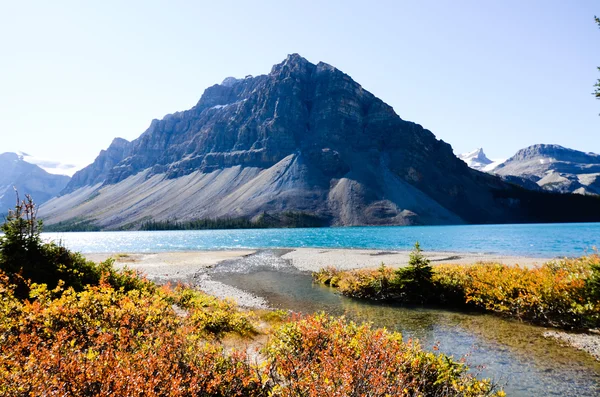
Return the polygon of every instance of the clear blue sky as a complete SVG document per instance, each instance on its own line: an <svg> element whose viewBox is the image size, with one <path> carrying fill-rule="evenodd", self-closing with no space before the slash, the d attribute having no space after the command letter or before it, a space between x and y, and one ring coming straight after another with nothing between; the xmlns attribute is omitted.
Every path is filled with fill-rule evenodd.
<svg viewBox="0 0 600 397"><path fill-rule="evenodd" d="M227 77L264 74L294 51L314 62L323 61L336 66L393 107L403 119L416 121L453 146L457 154L482 146L491 158L508 157L519 149L534 143L555 143L581 150L600 153L600 102L592 97L593 84L600 75L600 31L592 19L600 13L600 1L445 0L429 1L135 1L0 1L0 152L22 150L36 156L87 164L117 136L134 140L149 126L151 119L194 106L205 88Z"/></svg>

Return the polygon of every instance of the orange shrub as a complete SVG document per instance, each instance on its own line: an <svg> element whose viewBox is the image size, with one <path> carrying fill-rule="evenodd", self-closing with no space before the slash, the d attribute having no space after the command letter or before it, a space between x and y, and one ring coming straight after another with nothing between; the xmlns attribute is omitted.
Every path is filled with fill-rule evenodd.
<svg viewBox="0 0 600 397"><path fill-rule="evenodd" d="M215 298L207 299L205 308L190 302L187 316L177 315L171 302L179 299L177 291L161 290L116 290L106 283L76 293L72 289L49 291L42 285L33 286L32 291L37 298L34 302L17 300L6 283L1 283L0 322L0 394L10 396L37 395L96 396L129 396L136 395L187 396L191 395L218 396L232 395L263 396L263 382L259 372L248 363L244 354L235 351L226 354L221 345L210 340L224 332L236 331L236 322L246 315L227 306L225 312ZM212 321L212 316L218 317L221 328L208 326L202 320ZM192 290L191 295L199 300L203 294ZM204 317L198 317L197 312L212 313Z"/></svg>
<svg viewBox="0 0 600 397"><path fill-rule="evenodd" d="M31 285L33 300L22 301L16 298L6 276L0 274L0 396L54 395L69 396L291 396L350 395L373 396L437 396L478 396L493 395L493 386L486 380L480 381L467 374L466 366L443 355L423 352L415 342L402 343L400 335L318 315L282 324L265 349L263 363L251 363L245 353L224 347L222 336L232 332L247 337L255 333L253 313L239 311L235 305L187 288L145 288L127 291L123 289L116 290L107 283L87 287L81 292L58 287L50 292L45 285ZM274 316L281 322L283 313Z"/></svg>
<svg viewBox="0 0 600 397"><path fill-rule="evenodd" d="M504 396L502 391L494 392L495 387L488 380L480 381L467 373L467 366L441 354L427 353L421 350L418 344L411 341L403 344L401 334L388 332L382 329L373 330L367 325L360 325L320 314L291 322L280 328L266 348L270 373L274 383L273 394L281 397L304 396L310 397L331 396Z"/></svg>
<svg viewBox="0 0 600 397"><path fill-rule="evenodd" d="M467 302L490 311L506 314L540 324L572 328L581 328L597 326L600 319L600 304L589 296L586 282L592 273L592 264L599 262L598 255L574 259L566 259L549 262L539 267L529 268L488 263L483 263L471 266L444 265L436 267L433 280L439 290L461 290Z"/></svg>
<svg viewBox="0 0 600 397"><path fill-rule="evenodd" d="M600 327L600 258L597 254L584 257L552 261L538 267L529 268L491 263L481 263L473 265L434 265L431 280L422 279L418 288L429 291L427 302L457 306L469 306L511 316L538 324L575 329ZM411 283L411 279L399 280L401 273L393 270L382 265L378 270L363 270L341 271L331 268L322 270L314 274L314 280L336 287L342 294L350 297L376 300L389 299L404 302L414 302L405 293L406 287Z"/></svg>
<svg viewBox="0 0 600 397"><path fill-rule="evenodd" d="M376 300L390 299L394 293L392 282L394 278L394 270L382 264L378 269L362 269L350 271L341 271L332 267L322 269L318 272L313 274L313 279L318 282L337 288L343 294L351 297Z"/></svg>

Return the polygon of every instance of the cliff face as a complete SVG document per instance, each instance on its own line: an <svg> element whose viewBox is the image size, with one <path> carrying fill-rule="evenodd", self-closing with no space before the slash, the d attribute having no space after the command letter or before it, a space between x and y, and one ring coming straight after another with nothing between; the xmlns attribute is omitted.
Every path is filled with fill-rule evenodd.
<svg viewBox="0 0 600 397"><path fill-rule="evenodd" d="M519 177L532 182L544 190L565 193L574 193L600 195L600 155L592 153L586 153L557 145L539 144L520 150L512 157L493 171L495 173L503 177Z"/></svg>
<svg viewBox="0 0 600 397"><path fill-rule="evenodd" d="M56 175L48 173L38 166L27 162L23 160L23 156L13 153L8 152L0 154L0 214L6 214L9 209L14 209L16 202L16 196L13 188L16 188L22 199L25 194L30 194L38 205L43 203L59 193L65 186L68 182L70 178L64 175Z"/></svg>
<svg viewBox="0 0 600 397"><path fill-rule="evenodd" d="M49 223L86 218L104 227L112 228L148 220L211 218L238 216L253 217L265 212L274 213L297 211L316 215L335 225L382 224L433 224L525 221L529 220L526 208L519 205L521 199L510 200L515 187L497 178L469 169L465 163L455 157L450 146L419 125L402 120L393 109L336 68L324 63L313 64L294 53L274 67L268 75L239 79L227 78L222 84L208 87L195 107L153 121L148 129L137 139L102 152L94 163L75 176L61 198L49 202L40 212Z"/></svg>
<svg viewBox="0 0 600 397"><path fill-rule="evenodd" d="M115 138L107 150L102 150L92 164L75 173L61 194L66 194L84 186L91 186L102 183L106 180L109 173L124 159L129 155L131 145L127 140L120 138Z"/></svg>

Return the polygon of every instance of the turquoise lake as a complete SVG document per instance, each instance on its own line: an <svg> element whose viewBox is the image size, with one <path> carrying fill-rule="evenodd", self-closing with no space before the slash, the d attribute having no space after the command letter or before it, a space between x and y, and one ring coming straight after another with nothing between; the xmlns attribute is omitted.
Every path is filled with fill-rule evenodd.
<svg viewBox="0 0 600 397"><path fill-rule="evenodd" d="M579 223L575 224L526 224L388 227L351 227L329 228L221 230L175 231L92 232L44 233L43 238L61 242L70 249L86 253L117 252L152 252L252 248L292 248L303 247L326 248L356 248L390 250L409 250L418 240L424 250L488 253L537 257L581 256L592 251L594 247L600 246L600 223Z"/></svg>

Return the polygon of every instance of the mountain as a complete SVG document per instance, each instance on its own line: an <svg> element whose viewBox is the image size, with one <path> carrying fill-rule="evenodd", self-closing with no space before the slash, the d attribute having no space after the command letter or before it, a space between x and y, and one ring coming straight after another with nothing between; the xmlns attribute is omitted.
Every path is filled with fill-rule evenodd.
<svg viewBox="0 0 600 397"><path fill-rule="evenodd" d="M543 189L549 191L565 193L593 194L600 195L600 155L592 153L586 153L557 145L539 144L520 150L512 157L492 171L502 177L511 176L516 176L533 182Z"/></svg>
<svg viewBox="0 0 600 397"><path fill-rule="evenodd" d="M458 157L466 163L470 168L485 172L490 172L492 171L505 160L498 160L494 161L489 159L484 153L482 148L479 148L474 151L458 155Z"/></svg>
<svg viewBox="0 0 600 397"><path fill-rule="evenodd" d="M130 148L130 142L122 138L115 138L107 150L102 150L92 164L79 171L74 174L69 183L62 192L64 194L74 191L83 186L94 185L104 182L111 171L120 161L128 156Z"/></svg>
<svg viewBox="0 0 600 397"><path fill-rule="evenodd" d="M24 161L38 166L48 173L58 175L63 175L72 176L80 167L74 164L66 163L60 161L49 159L42 158L28 154L24 152L17 152L17 155L21 157Z"/></svg>
<svg viewBox="0 0 600 397"><path fill-rule="evenodd" d="M287 213L307 214L331 225L395 225L567 221L600 219L598 201L582 196L576 199L527 191L493 176L473 170L455 156L451 147L418 124L401 119L392 108L359 85L348 75L326 63L313 64L297 54L292 54L265 75L241 79L229 78L206 89L197 104L190 109L154 120L142 135L131 142L117 140L90 165L77 173L61 196L43 204L39 214L47 224L91 223L105 229L136 228L144 221L187 220L197 219L277 217ZM560 207L560 211L547 211L548 206Z"/></svg>
<svg viewBox="0 0 600 397"><path fill-rule="evenodd" d="M23 155L10 152L0 154L0 189L0 214L6 214L9 209L14 209L16 202L15 187L22 197L26 194L31 194L37 204L41 204L62 191L70 180L69 176L50 174L38 166L25 161Z"/></svg>

